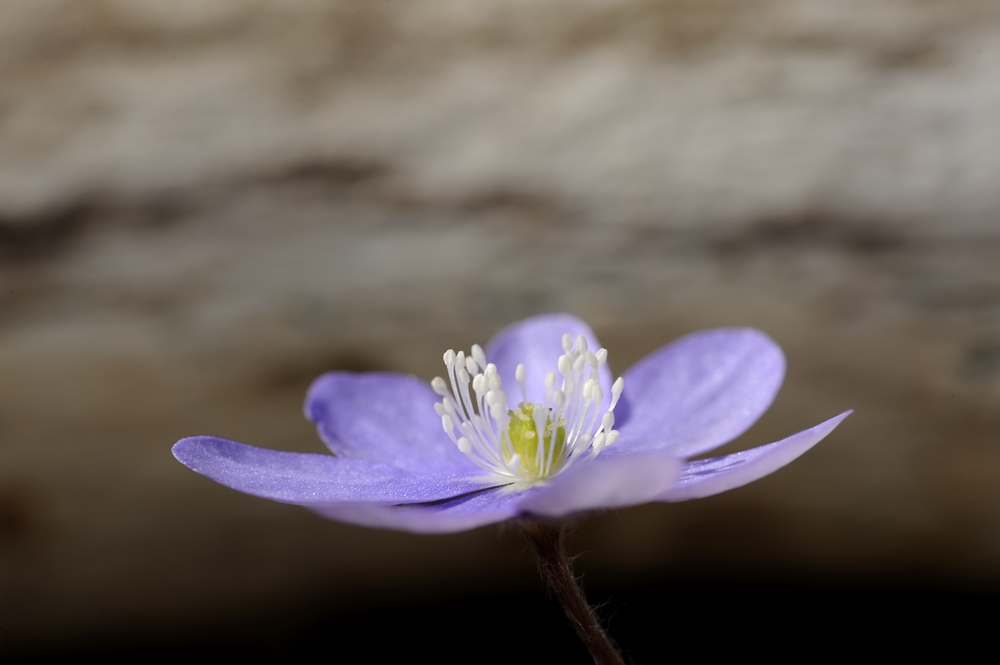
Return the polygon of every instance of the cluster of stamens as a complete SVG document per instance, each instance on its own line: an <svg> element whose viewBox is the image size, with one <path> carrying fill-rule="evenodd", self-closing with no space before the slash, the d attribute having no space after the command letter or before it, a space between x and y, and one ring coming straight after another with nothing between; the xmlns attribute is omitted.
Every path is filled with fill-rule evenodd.
<svg viewBox="0 0 1000 665"><path fill-rule="evenodd" d="M444 430L461 452L486 471L518 481L537 481L559 474L589 451L590 460L618 439L613 412L623 390L623 379L619 378L613 383L610 407L602 414L600 408L604 395L600 386L598 368L606 364L607 349L590 352L584 336L578 336L575 345L571 335L565 334L562 339L563 354L558 358L557 371L549 371L544 378L544 401L540 404L527 402L526 367L519 363L514 374L523 400L515 410L507 410L508 400L495 365L487 362L483 348L474 344L469 356L449 350L443 355L449 381L438 377L431 382L432 388L443 400L434 406L442 421Z"/></svg>

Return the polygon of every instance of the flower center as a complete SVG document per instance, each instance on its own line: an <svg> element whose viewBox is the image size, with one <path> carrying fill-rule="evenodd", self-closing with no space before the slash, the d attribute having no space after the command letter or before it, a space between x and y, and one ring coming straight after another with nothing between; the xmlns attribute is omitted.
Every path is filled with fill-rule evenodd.
<svg viewBox="0 0 1000 665"><path fill-rule="evenodd" d="M509 410L501 379L494 364L488 363L481 346L473 345L470 356L450 350L443 354L449 381L437 376L432 382L432 388L443 400L434 406L441 419L444 430L461 451L481 468L514 481L541 482L563 471L580 459L590 460L618 439L613 412L623 390L623 379L619 377L613 384L611 404L604 414L600 412L604 394L600 386L599 368L606 364L607 350L590 352L582 335L575 340L568 333L562 338L563 353L558 359L556 371L549 371L544 378L544 399L542 404L527 401L527 372L523 363L517 366L515 374L522 400L515 409Z"/></svg>
<svg viewBox="0 0 1000 665"><path fill-rule="evenodd" d="M527 475L536 476L546 475L544 469L561 465L566 453L566 442L565 419L561 419L557 427L552 418L552 409L547 409L548 413L542 414L545 422L539 437L539 422L536 421L534 411L544 409L541 405L523 402L513 411L508 411L509 420L507 431L510 446L515 454L519 456L522 471Z"/></svg>

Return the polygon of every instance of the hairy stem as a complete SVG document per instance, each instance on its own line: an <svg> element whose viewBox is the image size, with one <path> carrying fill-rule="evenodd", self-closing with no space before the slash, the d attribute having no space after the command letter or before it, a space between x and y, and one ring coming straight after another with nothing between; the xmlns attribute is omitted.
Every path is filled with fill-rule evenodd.
<svg viewBox="0 0 1000 665"><path fill-rule="evenodd" d="M591 654L596 665L624 665L624 661L605 633L592 609L588 604L574 575L564 548L565 527L561 524L556 525L530 522L523 525L523 532L532 546L542 575L556 595L573 627Z"/></svg>

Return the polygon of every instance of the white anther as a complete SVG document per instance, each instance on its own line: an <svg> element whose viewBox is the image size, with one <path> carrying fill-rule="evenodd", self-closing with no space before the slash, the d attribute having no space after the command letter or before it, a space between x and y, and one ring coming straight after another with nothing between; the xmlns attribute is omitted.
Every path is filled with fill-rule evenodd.
<svg viewBox="0 0 1000 665"><path fill-rule="evenodd" d="M617 430L613 430L608 433L606 438L605 447L613 444L619 439L620 434Z"/></svg>
<svg viewBox="0 0 1000 665"><path fill-rule="evenodd" d="M585 338L582 334L577 336L576 344L577 350L583 353L587 351L588 347L587 342Z"/></svg>
<svg viewBox="0 0 1000 665"><path fill-rule="evenodd" d="M486 361L486 357L484 352L481 346L477 344L473 344L471 349L471 353L473 358L480 368L484 368L485 369L488 365Z"/></svg>
<svg viewBox="0 0 1000 665"><path fill-rule="evenodd" d="M550 371L545 374L544 384L547 392L552 390L554 388L556 379L556 372Z"/></svg>
<svg viewBox="0 0 1000 665"><path fill-rule="evenodd" d="M602 427L606 432L610 432L614 424L615 420L613 412L609 411L603 415L602 420Z"/></svg>
<svg viewBox="0 0 1000 665"><path fill-rule="evenodd" d="M594 438L592 444L594 448L602 448L606 445L605 440L606 440L606 436L604 432L599 432Z"/></svg>
<svg viewBox="0 0 1000 665"><path fill-rule="evenodd" d="M557 366L560 373L565 376L570 374L572 370L573 365L572 360L569 355L561 355L558 360Z"/></svg>
<svg viewBox="0 0 1000 665"><path fill-rule="evenodd" d="M465 366L465 362L466 358L464 351L458 351L455 357L455 364L456 368L461 368Z"/></svg>
<svg viewBox="0 0 1000 665"><path fill-rule="evenodd" d="M606 438L600 438L599 440L595 437L595 441L591 449L592 449L591 458L595 457L607 446Z"/></svg>
<svg viewBox="0 0 1000 665"><path fill-rule="evenodd" d="M573 363L573 370L575 373L579 373L583 370L586 360L584 354L576 357L575 361Z"/></svg>
<svg viewBox="0 0 1000 665"><path fill-rule="evenodd" d="M454 423L452 419L449 415L445 414L442 417L442 425L444 430L449 436L453 436L454 430Z"/></svg>
<svg viewBox="0 0 1000 665"><path fill-rule="evenodd" d="M619 377L614 383L612 387L612 399L610 409L614 409L623 391L624 385L623 377Z"/></svg>
<svg viewBox="0 0 1000 665"><path fill-rule="evenodd" d="M460 384L464 385L468 385L470 378L469 374L464 367L457 371L456 375L458 380Z"/></svg>
<svg viewBox="0 0 1000 665"><path fill-rule="evenodd" d="M592 367L598 367L598 362L597 358L593 352L587 351L585 355L587 364Z"/></svg>
<svg viewBox="0 0 1000 665"><path fill-rule="evenodd" d="M477 376L480 372L480 368L476 362L473 358L469 357L470 358L466 358L465 367L467 371L471 376Z"/></svg>
<svg viewBox="0 0 1000 665"><path fill-rule="evenodd" d="M503 418L506 413L505 404L501 403L494 403L490 405L490 414L493 419L499 422L502 422Z"/></svg>
<svg viewBox="0 0 1000 665"><path fill-rule="evenodd" d="M481 374L476 374L473 378L472 382L472 386L474 391L477 395L481 395L487 389L485 376Z"/></svg>
<svg viewBox="0 0 1000 665"><path fill-rule="evenodd" d="M456 406L451 398L447 398L441 403L445 412L452 416L454 419L457 415Z"/></svg>
<svg viewBox="0 0 1000 665"><path fill-rule="evenodd" d="M454 366L456 357L454 350L450 349L444 353L443 359L446 366L450 369Z"/></svg>
<svg viewBox="0 0 1000 665"><path fill-rule="evenodd" d="M524 364L518 364L515 373L515 377L520 389L522 400L527 401L526 388L526 369Z"/></svg>
<svg viewBox="0 0 1000 665"><path fill-rule="evenodd" d="M573 341L572 337L569 333L565 333L562 337L562 347L566 353L571 353L573 346Z"/></svg>
<svg viewBox="0 0 1000 665"><path fill-rule="evenodd" d="M435 377L431 382L431 386L434 392L440 396L444 397L450 394L447 384L443 378L439 377Z"/></svg>
<svg viewBox="0 0 1000 665"><path fill-rule="evenodd" d="M561 408L565 401L565 394L562 390L558 389L553 392L552 400L554 405L557 409Z"/></svg>
<svg viewBox="0 0 1000 665"><path fill-rule="evenodd" d="M434 405L435 412L440 416L446 415L446 411L442 403L436 402Z"/></svg>
<svg viewBox="0 0 1000 665"><path fill-rule="evenodd" d="M462 437L458 439L457 444L458 448L462 453L467 454L471 451L471 444L468 438Z"/></svg>
<svg viewBox="0 0 1000 665"><path fill-rule="evenodd" d="M489 385L490 389L494 391L498 391L502 389L502 381L499 375L494 372L489 375Z"/></svg>
<svg viewBox="0 0 1000 665"><path fill-rule="evenodd" d="M594 379L589 379L584 385L584 399L590 402L600 402L603 397L599 382Z"/></svg>
<svg viewBox="0 0 1000 665"><path fill-rule="evenodd" d="M598 366L602 366L606 364L608 353L605 348L600 348L595 354Z"/></svg>

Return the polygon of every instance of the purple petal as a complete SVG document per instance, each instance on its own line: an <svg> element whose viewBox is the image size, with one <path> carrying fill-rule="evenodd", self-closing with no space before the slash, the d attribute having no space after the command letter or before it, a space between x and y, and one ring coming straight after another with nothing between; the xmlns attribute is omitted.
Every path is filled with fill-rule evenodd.
<svg viewBox="0 0 1000 665"><path fill-rule="evenodd" d="M521 502L521 508L528 513L552 517L558 517L590 509L615 508L643 503L654 499L674 485L681 472L684 461L661 453L649 455L621 456L610 458L598 457L592 461L579 462L557 477L552 482Z"/></svg>
<svg viewBox="0 0 1000 665"><path fill-rule="evenodd" d="M319 377L308 390L305 406L306 416L317 424L319 436L336 455L379 462L417 473L473 475L483 472L461 452L443 431L440 417L435 413L434 404L438 399L428 384L412 376L390 373L364 373L332 372Z"/></svg>
<svg viewBox="0 0 1000 665"><path fill-rule="evenodd" d="M607 453L611 456L640 451L660 450L678 457L691 457L713 449L735 438L755 422L770 405L782 382L785 365L783 354L775 342L761 332L751 329L732 328L698 332L687 336L649 355L624 374L625 386L622 401L616 411L621 438Z"/></svg>
<svg viewBox="0 0 1000 665"><path fill-rule="evenodd" d="M772 473L801 455L829 434L852 412L848 411L805 431L800 432L780 441L729 455L710 459L689 462L676 485L657 498L662 501L681 501L714 495L749 483Z"/></svg>
<svg viewBox="0 0 1000 665"><path fill-rule="evenodd" d="M583 335L590 350L596 352L600 347L598 340L587 324L578 318L568 314L547 314L529 318L508 326L493 337L485 349L487 360L495 364L503 384L503 390L508 395L508 408L513 409L523 400L515 376L517 364L524 364L527 372L526 389L528 402L543 403L545 395L544 378L547 373L557 371L558 357L563 354L562 337L568 332L575 340L578 335ZM609 368L605 365L599 369L599 380L604 396L601 411L605 411L609 406L612 380Z"/></svg>
<svg viewBox="0 0 1000 665"><path fill-rule="evenodd" d="M514 518L521 513L519 503L536 492L538 488L532 488L519 493L500 488L487 490L436 505L390 505L370 503L360 504L335 504L310 508L327 518L365 526L403 530L418 533L447 533L465 530Z"/></svg>
<svg viewBox="0 0 1000 665"><path fill-rule="evenodd" d="M264 449L210 436L184 438L172 448L174 456L189 468L226 486L245 493L282 502L309 505L337 502L379 502L392 503L436 501L475 491L495 484L482 477L431 475L415 474L396 467L363 460L334 457L330 455L286 452Z"/></svg>

